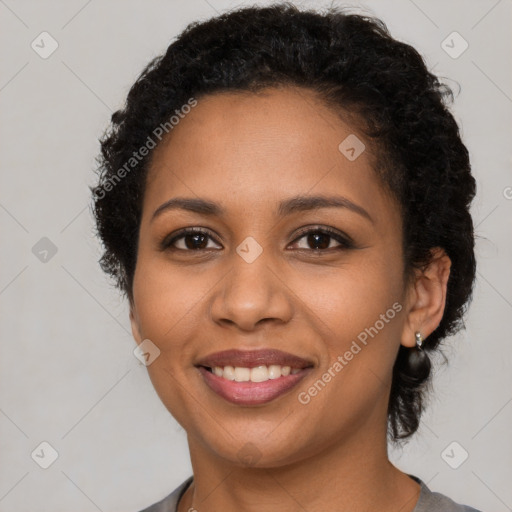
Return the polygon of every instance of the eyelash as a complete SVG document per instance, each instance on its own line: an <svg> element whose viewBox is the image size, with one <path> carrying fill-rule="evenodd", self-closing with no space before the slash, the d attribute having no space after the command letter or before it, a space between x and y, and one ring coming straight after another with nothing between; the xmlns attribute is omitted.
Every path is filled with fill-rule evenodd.
<svg viewBox="0 0 512 512"><path fill-rule="evenodd" d="M345 250L355 248L355 244L350 237L328 227L305 228L299 232L297 236L292 243L295 243L302 238L310 234L322 234L327 235L338 242L341 246L324 249L307 249L301 248L296 250L302 251L306 251L315 253L328 252L335 250ZM172 246L176 241L183 238L188 235L200 234L205 235L217 243L209 231L202 228L184 228L170 238L167 236L161 241L160 245L161 251L168 251L199 252L213 249L179 249Z"/></svg>

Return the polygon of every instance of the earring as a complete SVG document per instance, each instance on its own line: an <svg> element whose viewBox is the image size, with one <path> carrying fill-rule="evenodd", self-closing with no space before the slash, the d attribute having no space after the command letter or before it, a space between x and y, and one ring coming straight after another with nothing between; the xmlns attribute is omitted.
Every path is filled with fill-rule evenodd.
<svg viewBox="0 0 512 512"><path fill-rule="evenodd" d="M422 348L423 341L424 341L422 336L420 332L419 331L415 333L416 345L417 348L421 350Z"/></svg>
<svg viewBox="0 0 512 512"><path fill-rule="evenodd" d="M431 368L430 358L423 348L424 340L420 332L415 332L416 346L410 349L409 348L408 363L411 375L414 375L418 380L423 381L429 376Z"/></svg>

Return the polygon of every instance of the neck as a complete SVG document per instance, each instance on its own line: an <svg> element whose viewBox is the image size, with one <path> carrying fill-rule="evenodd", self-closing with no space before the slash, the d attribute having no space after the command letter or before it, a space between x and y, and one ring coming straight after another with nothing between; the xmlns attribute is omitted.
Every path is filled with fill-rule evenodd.
<svg viewBox="0 0 512 512"><path fill-rule="evenodd" d="M369 510L413 512L421 489L417 483L390 463L387 453L386 430L370 433L365 428L307 458L291 464L277 467L243 467L205 450L204 446L189 436L189 444L194 480L179 503L179 511L196 510L200 512L218 511L271 512L279 509L294 512L329 510L335 509L340 512L356 512Z"/></svg>

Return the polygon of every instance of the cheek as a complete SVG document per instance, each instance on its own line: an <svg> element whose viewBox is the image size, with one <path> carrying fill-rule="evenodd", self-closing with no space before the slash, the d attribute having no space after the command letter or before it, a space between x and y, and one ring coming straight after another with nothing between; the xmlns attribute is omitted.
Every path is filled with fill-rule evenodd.
<svg viewBox="0 0 512 512"><path fill-rule="evenodd" d="M402 303L404 292L400 265L369 255L364 255L358 262L319 278L305 279L302 275L299 279L297 286L302 286L304 291L301 298L327 323L334 333L344 332L354 334L372 325L396 302Z"/></svg>
<svg viewBox="0 0 512 512"><path fill-rule="evenodd" d="M343 379L337 379L340 386L342 381L346 391L356 389L359 394L363 389L389 382L400 341L403 324L404 294L401 267L394 255L377 254L373 251L351 267L344 268L333 274L329 280L325 279L313 286L309 285L308 305L314 310L320 320L319 327L324 326L326 356L323 362L325 367L330 368L341 356L343 369L337 375L344 375ZM368 376L373 382L367 381Z"/></svg>
<svg viewBox="0 0 512 512"><path fill-rule="evenodd" d="M188 273L178 268L173 268L165 262L165 258L151 258L142 254L138 261L134 278L133 291L136 307L142 328L148 338L151 334L164 343L188 314L193 314L195 308L200 307L204 291Z"/></svg>
<svg viewBox="0 0 512 512"><path fill-rule="evenodd" d="M191 355L188 349L191 345L187 342L189 333L194 332L194 326L197 322L198 311L202 306L204 290L190 282L180 270L171 271L168 265L163 264L158 259L146 258L142 256L137 263L133 287L133 292L140 332L143 339L149 339L160 349L160 355L153 365L148 366L148 371L153 380L157 372L174 371L185 366L185 362L189 363Z"/></svg>
<svg viewBox="0 0 512 512"><path fill-rule="evenodd" d="M387 405L386 398L391 380L393 367L399 345L403 321L403 292L400 266L376 257L372 263L368 260L348 268L341 269L328 280L317 281L314 286L309 285L308 305L316 314L316 332L321 332L324 351L321 368L316 380L301 388L303 401L312 400L306 407L326 419L335 431L339 425L359 425L378 404L385 409ZM332 406L340 403L340 407Z"/></svg>
<svg viewBox="0 0 512 512"><path fill-rule="evenodd" d="M167 409L184 428L190 428L190 393L187 389L191 370L190 362L194 355L192 351L193 343L189 343L191 335L197 328L199 309L204 301L204 289L195 285L185 276L185 272L175 269L171 272L169 265L165 265L158 258L148 258L143 255L138 259L133 286L133 293L141 337L150 340L160 349L160 354L147 368L148 374L156 392Z"/></svg>

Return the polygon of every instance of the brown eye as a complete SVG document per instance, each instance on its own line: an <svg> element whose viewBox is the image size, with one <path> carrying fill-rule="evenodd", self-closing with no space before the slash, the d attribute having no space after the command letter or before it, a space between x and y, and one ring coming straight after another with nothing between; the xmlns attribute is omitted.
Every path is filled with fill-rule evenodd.
<svg viewBox="0 0 512 512"><path fill-rule="evenodd" d="M310 233L305 236L308 244L310 248L317 249L325 249L329 248L330 242L334 240L331 235L319 232L314 233Z"/></svg>
<svg viewBox="0 0 512 512"><path fill-rule="evenodd" d="M294 244L303 244L296 247L300 250L308 250L314 252L325 252L329 250L336 250L349 249L355 247L353 241L347 236L337 231L332 230L328 228L317 228L313 229L304 230L299 237L295 239ZM187 228L167 237L162 241L161 246L162 250L174 250L192 252L196 252L206 250L219 249L211 243L216 243L210 232L202 229L194 228ZM302 240L305 242L298 242Z"/></svg>
<svg viewBox="0 0 512 512"><path fill-rule="evenodd" d="M317 228L315 229L310 229L302 232L301 236L294 241L296 245L300 240L304 239L303 245L298 247L300 250L324 251L328 249L348 249L355 246L349 237L345 236L338 232L327 228Z"/></svg>
<svg viewBox="0 0 512 512"><path fill-rule="evenodd" d="M207 247L207 235L195 233L193 234L187 234L179 238L184 241L185 248L190 249L203 249Z"/></svg>
<svg viewBox="0 0 512 512"><path fill-rule="evenodd" d="M167 237L162 242L161 247L163 250L168 249L175 250L194 251L214 249L216 247L208 246L209 240L213 240L209 232L204 230L189 228L181 231L177 234L174 234L171 238Z"/></svg>

